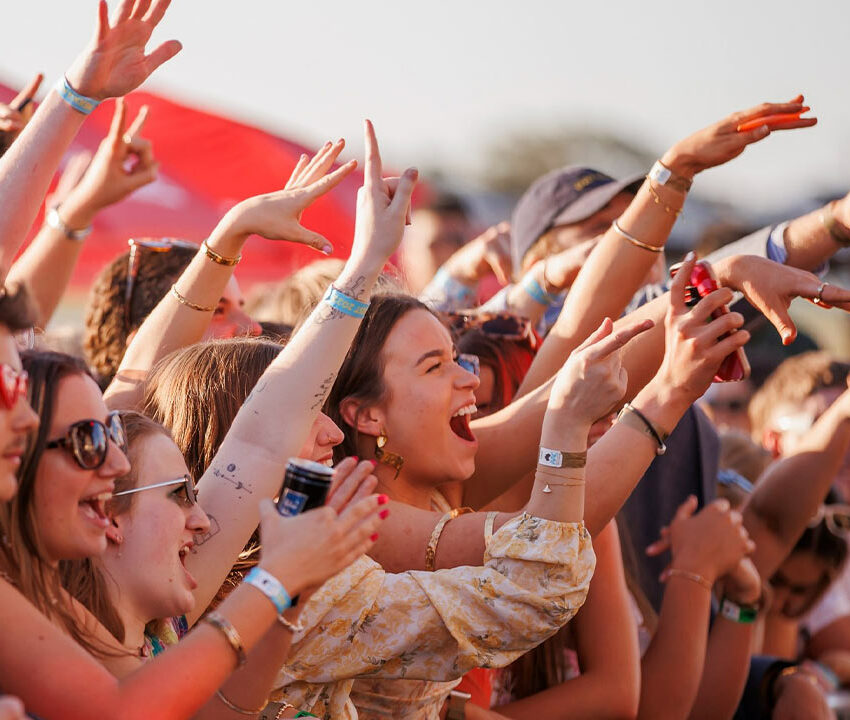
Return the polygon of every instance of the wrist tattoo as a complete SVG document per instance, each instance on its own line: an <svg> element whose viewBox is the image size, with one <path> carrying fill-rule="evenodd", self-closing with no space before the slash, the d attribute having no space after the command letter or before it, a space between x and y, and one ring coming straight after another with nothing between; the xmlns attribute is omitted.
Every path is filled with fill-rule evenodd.
<svg viewBox="0 0 850 720"><path fill-rule="evenodd" d="M313 394L314 402L311 407L311 410L315 410L323 405L333 385L337 373L331 373L322 381L317 392Z"/></svg>
<svg viewBox="0 0 850 720"><path fill-rule="evenodd" d="M343 287L335 288L341 293L357 300L364 301L364 297L368 295L368 291L366 287L366 277L361 275ZM322 302L316 308L314 319L315 324L323 324L327 322L347 317L344 313Z"/></svg>

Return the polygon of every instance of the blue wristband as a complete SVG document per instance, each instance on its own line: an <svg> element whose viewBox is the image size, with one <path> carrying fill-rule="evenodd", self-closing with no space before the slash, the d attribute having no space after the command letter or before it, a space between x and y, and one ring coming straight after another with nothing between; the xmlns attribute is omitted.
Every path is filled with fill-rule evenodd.
<svg viewBox="0 0 850 720"><path fill-rule="evenodd" d="M65 77L63 76L57 84L55 89L62 99L73 108L83 114L88 115L99 106L100 102L91 98L81 95L72 88Z"/></svg>
<svg viewBox="0 0 850 720"><path fill-rule="evenodd" d="M442 266L435 275L432 281L445 295L447 299L457 302L466 300L474 296L474 290L468 286L453 278Z"/></svg>
<svg viewBox="0 0 850 720"><path fill-rule="evenodd" d="M532 299L536 302L547 307L557 302L558 297L546 292L531 274L526 274L522 280L521 286Z"/></svg>
<svg viewBox="0 0 850 720"><path fill-rule="evenodd" d="M349 316L360 319L364 317L370 303L361 302L351 297L346 295L331 285L322 300L335 309Z"/></svg>
<svg viewBox="0 0 850 720"><path fill-rule="evenodd" d="M259 589L272 603L275 607L279 615L281 614L292 605L291 598L281 583L274 576L256 565L245 577L243 581Z"/></svg>

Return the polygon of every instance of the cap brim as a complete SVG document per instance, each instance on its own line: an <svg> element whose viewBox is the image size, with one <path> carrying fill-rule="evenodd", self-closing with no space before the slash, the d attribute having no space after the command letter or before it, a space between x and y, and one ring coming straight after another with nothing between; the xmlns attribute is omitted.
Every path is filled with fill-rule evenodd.
<svg viewBox="0 0 850 720"><path fill-rule="evenodd" d="M572 224L583 221L608 205L614 197L624 191L636 194L646 175L640 174L623 180L611 182L587 192L557 215L549 227Z"/></svg>

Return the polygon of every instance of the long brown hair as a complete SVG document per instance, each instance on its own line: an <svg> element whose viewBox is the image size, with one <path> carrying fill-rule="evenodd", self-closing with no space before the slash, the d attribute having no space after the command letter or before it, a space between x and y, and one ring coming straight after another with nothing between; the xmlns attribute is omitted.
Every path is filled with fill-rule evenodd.
<svg viewBox="0 0 850 720"><path fill-rule="evenodd" d="M211 463L245 400L267 368L282 350L283 346L266 340L250 338L235 338L208 342L176 351L165 358L154 368L147 381L144 398L144 411L168 429L183 455L190 471L196 479L200 478ZM241 582L244 572L258 563L260 546L259 534L256 530L241 553L213 602L213 607Z"/></svg>
<svg viewBox="0 0 850 720"><path fill-rule="evenodd" d="M87 558L80 560L63 561L60 565L61 580L66 590L87 609L122 644L125 637L125 628L109 592L109 583L114 582L96 559ZM170 438L168 431L160 424L137 412L123 411L121 415L127 440L131 472L115 480L115 493L137 487L143 446L140 441L148 437L159 434ZM109 500L107 510L110 517L126 514L132 509L136 496L132 494ZM99 648L100 654L115 655L115 651Z"/></svg>
<svg viewBox="0 0 850 720"><path fill-rule="evenodd" d="M37 469L45 449L56 406L59 385L64 378L78 375L92 377L85 364L80 358L54 352L28 351L21 354L22 365L29 375L28 401L39 416L40 423L36 432L31 435L18 472L18 492L9 503L0 505L0 532L5 540L0 545L0 551L7 572L13 583L24 596L47 617L60 625L82 646L90 652L99 652L100 646L93 641L83 619L69 603L62 602L63 590L59 570L49 563L39 532L35 516L34 493Z"/></svg>
<svg viewBox="0 0 850 720"><path fill-rule="evenodd" d="M403 295L384 295L371 298L370 305L351 345L327 400L325 412L344 433L344 442L334 449L334 460L338 462L347 456L356 455L358 435L356 424L349 425L342 416L341 405L345 399L355 399L365 406L379 402L387 397L388 390L383 379L385 365L382 356L382 351L390 333L400 319L412 310L424 310L431 312L428 307L414 297Z"/></svg>

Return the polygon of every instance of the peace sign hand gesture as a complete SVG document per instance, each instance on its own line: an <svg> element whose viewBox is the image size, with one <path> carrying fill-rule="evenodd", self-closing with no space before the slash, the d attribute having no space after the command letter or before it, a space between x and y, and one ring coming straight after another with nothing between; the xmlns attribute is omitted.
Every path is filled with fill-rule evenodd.
<svg viewBox="0 0 850 720"><path fill-rule="evenodd" d="M121 0L110 25L106 0L99 0L96 30L89 44L66 73L66 77L72 88L82 95L98 100L125 95L139 87L158 67L174 56L183 48L177 40L166 41L149 54L145 53L146 44L168 8L171 0Z"/></svg>

